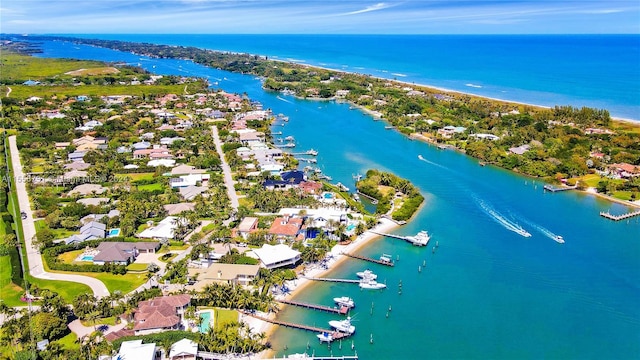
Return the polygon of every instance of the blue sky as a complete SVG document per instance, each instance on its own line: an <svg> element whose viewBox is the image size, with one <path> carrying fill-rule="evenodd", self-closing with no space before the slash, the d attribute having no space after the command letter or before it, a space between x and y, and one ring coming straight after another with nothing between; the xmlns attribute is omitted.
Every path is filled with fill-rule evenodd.
<svg viewBox="0 0 640 360"><path fill-rule="evenodd" d="M559 33L567 34L584 33L640 33L640 0L581 0L557 1L543 0L513 1L509 0L473 1L390 0L386 1L341 0L100 0L4 0L0 2L0 33L203 33L216 34L237 33L364 34L530 34Z"/></svg>

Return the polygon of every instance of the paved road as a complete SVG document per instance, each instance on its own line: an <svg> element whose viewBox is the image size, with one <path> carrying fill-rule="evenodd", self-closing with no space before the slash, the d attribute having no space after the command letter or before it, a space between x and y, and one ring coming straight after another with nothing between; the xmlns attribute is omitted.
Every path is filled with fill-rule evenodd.
<svg viewBox="0 0 640 360"><path fill-rule="evenodd" d="M26 178L21 164L15 136L9 136L9 142L11 157L11 161L13 165L14 175L13 180L15 181L19 206L20 210L26 212L26 219L22 220L24 236L26 246L29 270L28 270L31 275L39 279L69 281L85 284L90 287L97 298L108 296L109 292L104 283L94 278L80 275L54 273L46 272L44 269L41 255L32 245L32 240L36 232L28 195L26 188Z"/></svg>
<svg viewBox="0 0 640 360"><path fill-rule="evenodd" d="M235 190L231 170L225 159L221 141L219 137L218 130L215 125L211 127L212 131L212 136L218 153L221 159L221 165L223 172L225 185L227 189L227 193L229 198L231 202L231 206L236 212L239 206L238 196Z"/></svg>

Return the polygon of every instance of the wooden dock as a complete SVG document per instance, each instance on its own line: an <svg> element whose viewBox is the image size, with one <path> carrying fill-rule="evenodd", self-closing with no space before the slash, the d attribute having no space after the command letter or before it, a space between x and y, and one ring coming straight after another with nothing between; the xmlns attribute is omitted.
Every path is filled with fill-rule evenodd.
<svg viewBox="0 0 640 360"><path fill-rule="evenodd" d="M331 356L329 355L325 356L307 355L303 357L299 359L310 360L359 360L357 353L354 353L354 355ZM275 360L280 359L293 359L289 357L284 357L282 358L272 358Z"/></svg>
<svg viewBox="0 0 640 360"><path fill-rule="evenodd" d="M359 191L356 191L357 194L368 199L371 203L375 205L378 204L378 200L370 196Z"/></svg>
<svg viewBox="0 0 640 360"><path fill-rule="evenodd" d="M360 282L360 280L345 279L329 278L321 278L315 277L299 276L302 278L309 279L307 280L320 281L332 282L351 283L356 283L356 284Z"/></svg>
<svg viewBox="0 0 640 360"><path fill-rule="evenodd" d="M385 233L369 230L367 231L369 232L378 235L387 237L399 239L403 240L408 241L408 237L394 234Z"/></svg>
<svg viewBox="0 0 640 360"><path fill-rule="evenodd" d="M571 190L578 188L576 186L556 187L548 184L543 186L544 190L552 192L557 192Z"/></svg>
<svg viewBox="0 0 640 360"><path fill-rule="evenodd" d="M318 327L295 323L266 318L264 317L246 312L240 311L243 314L267 322L278 325L297 329L319 333L330 333L332 336L334 341L342 339L351 335L349 334L340 332L330 329L320 328Z"/></svg>
<svg viewBox="0 0 640 360"><path fill-rule="evenodd" d="M640 216L640 210L636 210L638 211L630 212L625 214L617 215L613 215L608 212L600 212L600 216L601 216L614 221L619 221L631 218L636 216Z"/></svg>
<svg viewBox="0 0 640 360"><path fill-rule="evenodd" d="M391 261L385 261L362 256L354 254L346 253L342 253L345 255L349 257L350 257L366 261L382 265L394 267L394 263Z"/></svg>
<svg viewBox="0 0 640 360"><path fill-rule="evenodd" d="M286 300L277 300L278 302L289 305L297 306L305 308L323 311L330 312L338 314L345 315L349 312L349 308L345 306L340 307L340 308L314 304L294 301Z"/></svg>

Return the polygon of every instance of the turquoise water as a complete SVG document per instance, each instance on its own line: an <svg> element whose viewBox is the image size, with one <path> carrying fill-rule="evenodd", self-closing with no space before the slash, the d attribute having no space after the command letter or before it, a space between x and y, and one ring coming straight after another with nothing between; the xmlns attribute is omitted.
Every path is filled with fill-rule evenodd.
<svg viewBox="0 0 640 360"><path fill-rule="evenodd" d="M199 331L202 333L205 333L209 331L211 319L211 312L209 311L205 311L207 312L202 312L200 313L201 323L199 327Z"/></svg>
<svg viewBox="0 0 640 360"><path fill-rule="evenodd" d="M114 229L110 229L109 232L108 236L113 237L118 236L120 233L120 229L118 228Z"/></svg>
<svg viewBox="0 0 640 360"><path fill-rule="evenodd" d="M98 35L92 34L85 37L123 40L188 46L265 55L275 59L292 61L438 87L503 99L548 106L560 105L585 106L608 109L613 115L640 121L640 35L387 35L168 35L136 34Z"/></svg>
<svg viewBox="0 0 640 360"><path fill-rule="evenodd" d="M94 256L90 255L84 255L86 256L82 256L80 260L83 261L93 261Z"/></svg>
<svg viewBox="0 0 640 360"><path fill-rule="evenodd" d="M352 340L359 355L367 359L477 358L482 359L563 358L631 359L640 355L640 228L640 218L616 223L599 217L599 211L625 212L626 206L606 202L589 195L575 192L545 193L540 182L489 166L482 167L473 159L449 150L444 151L416 141L411 141L345 104L303 101L290 97L264 92L256 78L209 69L181 60L160 60L95 48L59 43L44 43L45 56L79 57L140 63L148 70L163 73L206 76L217 81L224 90L247 94L275 112L286 114L291 120L281 129L284 136L294 136L300 149L318 149L318 166L336 181L353 188L353 175L374 168L392 172L413 182L425 196L425 205L411 222L396 231L400 234L414 234L424 229L432 235L431 245L438 241L438 249L412 247L404 241L381 239L358 252L375 259L385 252L401 259L393 269L351 259L330 273L331 277L355 278L355 272L370 267L389 288L383 291L361 291L354 284L317 283L296 300L331 305L333 296L351 296L358 305L352 313L357 332L340 350L338 344L319 346L315 334L279 328L271 342L280 355L305 351L308 342L316 354L351 354L350 345ZM278 315L281 319L324 327L338 316L288 307ZM525 238L512 231L517 225L532 233L531 237ZM559 244L551 239L550 233L562 235L567 243ZM427 268L417 272L424 261ZM397 293L402 279L402 293Z"/></svg>

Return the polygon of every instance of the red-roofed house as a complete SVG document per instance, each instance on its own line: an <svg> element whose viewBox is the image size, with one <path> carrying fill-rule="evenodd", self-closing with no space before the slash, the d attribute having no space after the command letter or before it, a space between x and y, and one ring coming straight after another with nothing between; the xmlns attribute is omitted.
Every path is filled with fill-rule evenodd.
<svg viewBox="0 0 640 360"><path fill-rule="evenodd" d="M191 296L186 294L158 297L145 301L140 302L134 316L134 329L135 335L142 335L170 330L180 329L183 315L186 309L190 304Z"/></svg>
<svg viewBox="0 0 640 360"><path fill-rule="evenodd" d="M307 193L314 194L319 193L322 188L322 183L317 182L313 181L304 181L299 183L298 188Z"/></svg>
<svg viewBox="0 0 640 360"><path fill-rule="evenodd" d="M640 166L626 163L618 163L612 164L610 166L611 171L617 173L620 177L625 178L629 178L636 177L640 176Z"/></svg>
<svg viewBox="0 0 640 360"><path fill-rule="evenodd" d="M295 218L288 216L282 216L284 217L279 217L274 220L269 230L269 234L273 236L278 239L285 240L294 240L298 234L302 227L303 222L303 218Z"/></svg>

